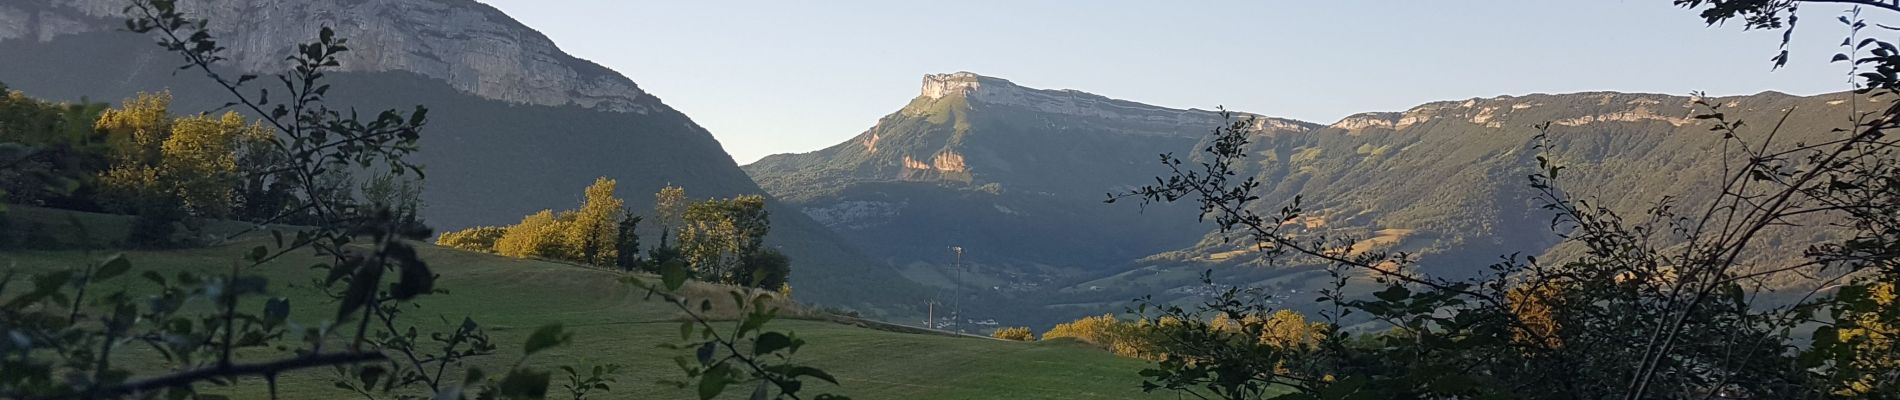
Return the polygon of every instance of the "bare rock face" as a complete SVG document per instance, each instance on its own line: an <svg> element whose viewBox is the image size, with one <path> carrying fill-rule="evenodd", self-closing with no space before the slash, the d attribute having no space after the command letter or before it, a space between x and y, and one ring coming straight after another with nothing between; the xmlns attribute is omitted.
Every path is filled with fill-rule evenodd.
<svg viewBox="0 0 1900 400"><path fill-rule="evenodd" d="M575 105L599 110L645 114L660 106L658 100L640 90L632 81L602 66L564 54L550 39L486 5L470 0L208 0L180 2L187 13L209 19L231 58L230 65L246 72L278 72L287 67L281 55L312 39L321 27L328 26L355 44L343 57L344 69L354 72L406 71L441 80L459 90L485 98L532 105L553 106ZM0 39L49 41L62 35L123 29L125 0L24 0L0 0Z"/></svg>

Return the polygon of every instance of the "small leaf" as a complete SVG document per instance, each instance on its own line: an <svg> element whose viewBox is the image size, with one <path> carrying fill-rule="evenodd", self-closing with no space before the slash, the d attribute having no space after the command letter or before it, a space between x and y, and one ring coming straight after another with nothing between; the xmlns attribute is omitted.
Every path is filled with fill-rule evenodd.
<svg viewBox="0 0 1900 400"><path fill-rule="evenodd" d="M514 399L540 399L545 398L549 384L551 373L539 373L518 369L512 371L502 379L499 385L500 394L505 398Z"/></svg>
<svg viewBox="0 0 1900 400"><path fill-rule="evenodd" d="M792 342L791 338L783 334L776 332L767 332L762 334L755 340L754 347L754 351L755 355L766 355L791 346Z"/></svg>
<svg viewBox="0 0 1900 400"><path fill-rule="evenodd" d="M290 303L288 299L282 298L273 298L266 301L264 315L266 322L273 326L287 319L290 311Z"/></svg>
<svg viewBox="0 0 1900 400"><path fill-rule="evenodd" d="M108 280L128 272L131 267L129 260L122 254L118 254L109 258L94 274L91 280L98 281Z"/></svg>
<svg viewBox="0 0 1900 400"><path fill-rule="evenodd" d="M808 376L812 377L834 384L838 383L835 377L824 371L816 368L804 366L791 367L786 375L793 378Z"/></svg>
<svg viewBox="0 0 1900 400"><path fill-rule="evenodd" d="M668 291L675 291L682 287L689 274L683 262L675 260L662 263L662 278L664 286Z"/></svg>
<svg viewBox="0 0 1900 400"><path fill-rule="evenodd" d="M716 348L714 342L706 342L699 347L696 351L696 356L701 365L711 364L715 353Z"/></svg>
<svg viewBox="0 0 1900 400"><path fill-rule="evenodd" d="M698 393L701 400L709 400L721 394L726 386L730 383L730 367L723 363L711 367L701 378L698 385Z"/></svg>
<svg viewBox="0 0 1900 400"><path fill-rule="evenodd" d="M558 324L553 324L540 327L531 335L524 347L524 355L531 355L550 348L566 344L572 339L572 334L563 331L562 325Z"/></svg>
<svg viewBox="0 0 1900 400"><path fill-rule="evenodd" d="M363 367L359 372L359 379L364 387L373 387L387 371L382 366L376 365L368 365Z"/></svg>
<svg viewBox="0 0 1900 400"><path fill-rule="evenodd" d="M1390 286L1388 289L1375 293L1375 297L1388 302L1398 302L1410 297L1411 293L1409 290L1402 286Z"/></svg>

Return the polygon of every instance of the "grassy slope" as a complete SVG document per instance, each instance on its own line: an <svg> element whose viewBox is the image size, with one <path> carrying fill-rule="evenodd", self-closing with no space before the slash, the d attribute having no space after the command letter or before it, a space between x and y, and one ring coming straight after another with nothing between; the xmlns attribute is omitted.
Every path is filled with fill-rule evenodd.
<svg viewBox="0 0 1900 400"><path fill-rule="evenodd" d="M427 297L408 320L426 329L447 325L435 319L438 315L453 322L470 315L484 325L503 352L484 361L491 373L511 363L526 335L539 325L559 322L577 333L575 344L535 356L530 365L585 365L612 363L627 365L613 394L601 398L689 398L691 393L664 388L655 382L681 377L671 359L678 353L655 346L678 338L677 314L664 304L644 300L639 291L614 282L619 273L530 260L519 260L430 246L421 251L442 278L437 285L453 293ZM907 398L914 399L1031 398L1066 399L1140 397L1135 373L1143 363L1068 343L1024 343L893 332L820 321L782 320L771 323L772 328L792 331L811 342L799 356L808 363L827 369L842 380L840 393L863 399ZM295 321L318 324L332 309L308 284L312 259L292 259L263 267L258 273L270 277L273 290L292 299ZM243 251L267 238L212 248L165 251L129 251L136 268L169 271L228 267ZM123 231L123 218L14 207L15 229L35 221L51 232L70 232L68 216L75 216L102 237ZM76 266L110 251L54 250L11 250L0 254L0 263L29 271ZM285 399L344 398L349 394L329 387L329 371L287 376L280 382ZM156 363L136 353L126 363ZM251 398L262 394L239 390L238 398ZM113 285L137 281L121 278ZM563 378L556 375L556 392Z"/></svg>

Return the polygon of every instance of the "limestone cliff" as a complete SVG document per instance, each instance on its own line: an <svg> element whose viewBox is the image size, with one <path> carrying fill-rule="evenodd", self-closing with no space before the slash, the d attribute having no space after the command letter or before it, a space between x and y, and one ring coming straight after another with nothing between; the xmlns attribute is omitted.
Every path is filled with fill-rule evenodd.
<svg viewBox="0 0 1900 400"><path fill-rule="evenodd" d="M405 71L442 80L459 90L486 98L524 104L551 106L573 105L618 112L649 113L658 102L628 79L608 69L562 52L550 39L489 6L470 0L222 0L181 2L180 7L195 16L211 19L213 32L220 36L234 67L249 72L275 72L284 70L283 51L311 39L321 26L329 26L358 45L343 56L344 70L368 72ZM63 35L123 29L125 0L0 0L0 41L26 39L48 42Z"/></svg>

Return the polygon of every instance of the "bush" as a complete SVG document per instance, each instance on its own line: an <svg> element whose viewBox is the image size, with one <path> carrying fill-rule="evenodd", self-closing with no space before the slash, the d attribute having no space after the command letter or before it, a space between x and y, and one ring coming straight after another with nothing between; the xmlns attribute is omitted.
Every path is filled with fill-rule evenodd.
<svg viewBox="0 0 1900 400"><path fill-rule="evenodd" d="M668 262L680 259L682 255L680 251L676 248L668 246L653 247L649 249L647 259L639 265L640 269L645 272L654 273L660 273L660 266Z"/></svg>
<svg viewBox="0 0 1900 400"><path fill-rule="evenodd" d="M1004 327L996 330L991 333L991 337L999 339L1018 341L1033 341L1035 338L1033 333L1028 327Z"/></svg>
<svg viewBox="0 0 1900 400"><path fill-rule="evenodd" d="M146 248L157 248L174 247L180 244L174 240L178 225L186 219L185 211L180 207L175 199L167 197L145 198L139 206L137 215L124 241L126 246Z"/></svg>
<svg viewBox="0 0 1900 400"><path fill-rule="evenodd" d="M466 250L492 253L496 252L496 244L506 232L505 228L488 226L481 226L458 231L445 232L437 238L436 244L440 246Z"/></svg>
<svg viewBox="0 0 1900 400"><path fill-rule="evenodd" d="M567 223L563 218L557 218L551 210L543 210L537 213L526 216L520 223L507 227L504 234L499 237L494 247L497 254L518 258L539 257L553 259L565 259L568 252L564 245L564 241Z"/></svg>
<svg viewBox="0 0 1900 400"><path fill-rule="evenodd" d="M1177 324L1169 320L1163 320L1158 323L1146 320L1136 321L1122 321L1110 313L1098 316L1084 317L1068 323L1058 324L1043 334L1041 340L1047 340L1067 338L1099 346L1121 356L1149 359L1159 359L1161 353L1151 338L1158 329Z"/></svg>
<svg viewBox="0 0 1900 400"><path fill-rule="evenodd" d="M747 255L741 261L741 267L732 283L758 288L771 289L778 289L787 285L791 271L791 259L776 249L763 249Z"/></svg>

